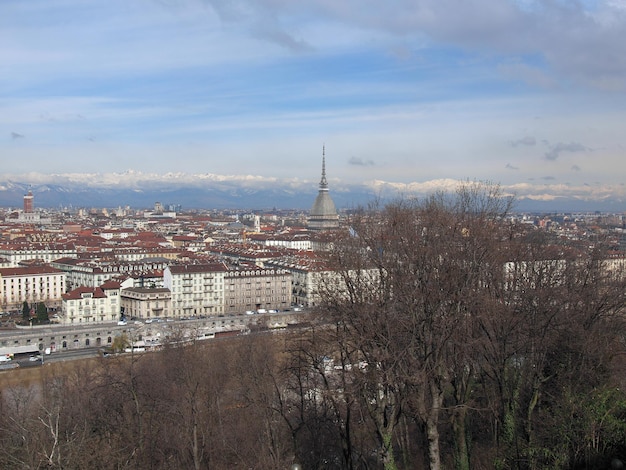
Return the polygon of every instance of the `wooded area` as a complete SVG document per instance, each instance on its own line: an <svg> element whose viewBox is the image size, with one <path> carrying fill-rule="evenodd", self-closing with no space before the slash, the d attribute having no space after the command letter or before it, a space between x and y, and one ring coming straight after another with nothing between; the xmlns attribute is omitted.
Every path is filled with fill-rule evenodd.
<svg viewBox="0 0 626 470"><path fill-rule="evenodd" d="M624 326L625 281L622 271L609 265L609 248L601 242L559 240L547 233L508 222L511 200L503 197L495 185L467 184L454 195L439 194L423 201L402 200L383 207L373 206L352 215L351 230L337 239L327 261L336 274L325 278L318 288L322 301L308 328L179 346L172 344L159 353L105 358L65 374L47 374L38 385L4 387L0 404L0 468L117 469L287 469L296 462L304 469L534 469L545 468L578 469L619 468L619 459L626 461L625 331Z"/></svg>

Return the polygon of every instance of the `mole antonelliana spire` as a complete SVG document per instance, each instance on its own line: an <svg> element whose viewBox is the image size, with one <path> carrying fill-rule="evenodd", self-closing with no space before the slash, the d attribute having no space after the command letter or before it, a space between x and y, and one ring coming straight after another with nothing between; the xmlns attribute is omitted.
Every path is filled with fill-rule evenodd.
<svg viewBox="0 0 626 470"><path fill-rule="evenodd" d="M308 224L309 229L314 230L326 230L338 228L339 224L337 211L334 203L329 193L328 184L326 177L325 154L325 146L323 146L322 159L322 173L319 185L319 191L309 215Z"/></svg>
<svg viewBox="0 0 626 470"><path fill-rule="evenodd" d="M322 163L322 174L321 178L320 185L319 184L320 189L328 190L328 185L326 177L325 164L325 146L323 146Z"/></svg>

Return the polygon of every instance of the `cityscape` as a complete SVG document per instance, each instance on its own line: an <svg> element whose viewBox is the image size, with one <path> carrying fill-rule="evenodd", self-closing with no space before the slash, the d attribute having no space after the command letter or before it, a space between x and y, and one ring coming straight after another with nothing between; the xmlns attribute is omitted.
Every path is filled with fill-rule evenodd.
<svg viewBox="0 0 626 470"><path fill-rule="evenodd" d="M38 209L35 204L35 195L29 190L23 197L23 209L4 211L3 234L0 247L0 294L3 312L20 312L24 303L36 305L42 302L51 313L54 323L81 325L92 322L117 322L126 319L183 318L264 311L275 312L316 305L314 276L323 268L322 258L316 255L327 250L332 240L328 233L349 223L349 211L339 213L330 194L326 171L326 160L323 152L319 191L309 210L240 211L234 210L182 210L181 205L158 202L148 209L114 208ZM595 211L545 214L511 213L511 221L526 224L572 242L590 242L600 237L610 237L616 258L626 257L626 214ZM243 274L248 281L247 295L236 281ZM251 278L259 285L251 291L249 285ZM261 279L265 287L259 295Z"/></svg>
<svg viewBox="0 0 626 470"><path fill-rule="evenodd" d="M626 467L626 185L624 169L626 106L626 3L622 0L338 0L106 0L1 0L0 11L0 470L223 470L618 470Z"/></svg>
<svg viewBox="0 0 626 470"><path fill-rule="evenodd" d="M606 333L620 335L626 260L626 214L605 212L537 213L507 211L511 199L500 195L498 187L479 183L458 189L460 200L473 201L468 208L477 209L483 196L496 205L483 216L476 214L466 218L444 199L428 199L417 206L410 200L392 202L377 209L338 210L332 197L323 150L318 193L308 210L187 210L171 202L155 202L152 207L39 209L34 191L24 193L21 209L4 209L0 245L0 296L2 303L0 338L0 374L40 370L54 380L67 375L67 369L49 369L51 364L84 363L108 394L116 389L108 374L111 367L124 373L127 364L154 389L155 370L179 370L198 375L196 386L215 386L202 371L211 366L211 375L224 372L213 358L246 350L244 380L261 380L248 366L252 354L258 357L313 355L295 378L315 382L299 391L276 389L278 400L299 400L303 410L322 402L349 399L339 381L348 379L350 388L369 374L375 357L381 371L393 370L393 365L411 346L411 335L396 336L391 357L377 344L346 351L343 358L328 347L342 349L389 328L388 311L370 310L378 300L382 278L397 270L396 279L408 279L410 302L425 302L418 329L432 321L459 291L459 299L451 303L453 316L458 306L501 285L505 290L494 293L497 305L511 307L511 312L486 313L485 320L496 321L502 313L503 326L530 315L541 336L554 328L552 315L562 315L570 325L566 340L589 320L569 321L572 315L613 318L615 327ZM477 239L479 253L496 240L508 247L504 253L517 246L517 237L526 240L519 246L544 247L539 253L506 254L492 259L504 263L501 278L487 261L477 282L466 285L467 257ZM486 341L495 331L466 332L471 322L458 329L443 322L439 327L449 329L438 339L426 336L446 350L459 341ZM382 400L371 412L383 416L399 404L401 391L362 392L373 402ZM397 257L409 246L409 254L432 251L436 268L428 267L428 257L417 271ZM326 460L327 446L323 446L312 456L286 454L277 458L299 469L299 461ZM223 463L246 460L239 450L229 457L215 457L207 449L195 457ZM231 406L240 407L240 384L218 395ZM382 442L380 451L364 459L384 463L395 450ZM520 368L517 345L507 354L505 368ZM300 411L290 408L269 419L278 430L277 418L293 419ZM355 243L357 258L334 265L333 256L349 253ZM393 286L392 305L407 295L402 282ZM593 461L619 462L614 449L609 453L599 453ZM146 452L141 468L161 459L152 452ZM331 468L350 468L336 452ZM435 290L415 276L438 277ZM181 392L190 384L163 383L164 387ZM379 240L378 226L384 227L378 250L371 250L372 240ZM63 394L74 398L74 386L62 385ZM185 407L184 394L173 398L176 407ZM113 416L108 405L93 417ZM358 260L373 253L370 262L357 269ZM440 380L449 374L431 373L425 380ZM313 344L284 353L306 339ZM432 455L429 468L439 468L438 455ZM185 443L166 455L182 455ZM409 217L420 214L417 231ZM274 399L254 410L275 407ZM185 457L180 456L175 468L184 468ZM313 353L317 340L325 354ZM123 440L142 439L135 431ZM522 308L528 294L534 306ZM250 397L257 397L261 390L254 385ZM482 300L479 309L488 308L488 296ZM548 370L553 364L534 357ZM132 405L132 394L119 397ZM356 293L364 299L345 302ZM301 444L314 442L306 433ZM431 312L429 302L442 303ZM269 468L272 457L258 468ZM534 329L520 324L520 332ZM547 317L537 315L547 307ZM434 412L445 413L434 403Z"/></svg>

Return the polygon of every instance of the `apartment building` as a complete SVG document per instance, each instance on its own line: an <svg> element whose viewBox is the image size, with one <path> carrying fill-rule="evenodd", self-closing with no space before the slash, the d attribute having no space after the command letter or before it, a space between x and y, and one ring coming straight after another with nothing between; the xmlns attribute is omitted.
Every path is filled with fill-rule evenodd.
<svg viewBox="0 0 626 470"><path fill-rule="evenodd" d="M79 324L99 322L111 322L119 320L120 316L119 285L117 289L113 288L105 289L101 287L80 287L62 295L62 310L60 316L61 323L66 324Z"/></svg>
<svg viewBox="0 0 626 470"><path fill-rule="evenodd" d="M224 277L228 268L222 263L204 263L202 264L194 264L174 265L166 267L164 271L164 287L170 290L172 301L172 316L178 318L185 317L220 314L224 314Z"/></svg>
<svg viewBox="0 0 626 470"><path fill-rule="evenodd" d="M42 302L49 308L61 306L62 295L65 291L65 272L46 265L6 268L0 268L0 299L3 311L21 310L24 300L30 304Z"/></svg>
<svg viewBox="0 0 626 470"><path fill-rule="evenodd" d="M122 312L126 318L135 318L140 320L144 320L163 317L169 317L171 314L171 293L169 289L165 288L156 288L134 287L121 290L121 300Z"/></svg>
<svg viewBox="0 0 626 470"><path fill-rule="evenodd" d="M291 305L291 273L283 269L258 269L245 269L233 270L225 273L224 279L225 313L234 314L262 310L285 310Z"/></svg>
<svg viewBox="0 0 626 470"><path fill-rule="evenodd" d="M252 242L267 247L280 247L297 250L310 250L312 246L311 243L311 235L309 232L299 231L290 232L273 234L251 234L247 236L247 239Z"/></svg>
<svg viewBox="0 0 626 470"><path fill-rule="evenodd" d="M119 277L130 277L137 278L137 283L142 287L141 283L145 281L147 285L155 284L156 287L163 287L162 280L162 271L167 264L165 259L158 260L129 262L118 262L78 259L63 258L51 263L52 266L66 272L67 291L72 290L81 286L96 287L111 279Z"/></svg>
<svg viewBox="0 0 626 470"><path fill-rule="evenodd" d="M75 246L70 243L42 243L20 242L11 241L0 245L0 257L7 259L12 267L17 267L21 262L33 260L39 260L44 263L49 263L61 257L73 258L77 258L77 251Z"/></svg>

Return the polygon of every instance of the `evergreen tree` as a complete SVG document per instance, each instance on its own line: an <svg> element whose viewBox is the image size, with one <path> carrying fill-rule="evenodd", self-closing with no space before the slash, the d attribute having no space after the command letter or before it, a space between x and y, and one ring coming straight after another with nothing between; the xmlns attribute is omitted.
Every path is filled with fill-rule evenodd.
<svg viewBox="0 0 626 470"><path fill-rule="evenodd" d="M49 319L46 305L42 302L41 302L37 305L36 314L37 322L40 323L44 323L48 321Z"/></svg>
<svg viewBox="0 0 626 470"><path fill-rule="evenodd" d="M25 322L29 322L30 318L30 307L27 301L24 301L23 304L22 313L22 317Z"/></svg>

